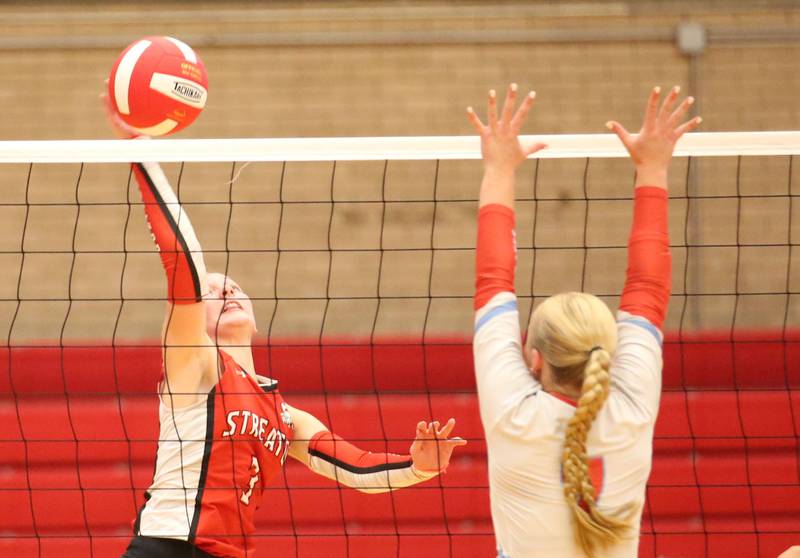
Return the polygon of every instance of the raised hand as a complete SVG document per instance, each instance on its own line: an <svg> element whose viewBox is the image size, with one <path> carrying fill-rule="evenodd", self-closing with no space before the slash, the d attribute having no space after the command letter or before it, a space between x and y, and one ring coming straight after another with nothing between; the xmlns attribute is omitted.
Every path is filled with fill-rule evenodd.
<svg viewBox="0 0 800 558"><path fill-rule="evenodd" d="M675 145L682 135L696 128L702 121L701 117L695 117L687 121L682 121L694 101L694 97L687 97L673 110L681 88L675 85L670 91L659 108L661 88L655 86L650 94L645 112L643 125L637 134L631 134L617 121L607 121L606 126L617 135L627 150L637 169L637 186L642 185L660 186L666 188L666 179L667 169L672 157Z"/></svg>
<svg viewBox="0 0 800 558"><path fill-rule="evenodd" d="M513 170L530 155L546 147L544 143L534 143L530 145L522 145L518 138L520 130L533 104L536 94L532 91L527 95L516 111L514 110L517 94L517 84L511 83L508 89L505 102L499 120L497 114L497 102L495 90L489 90L487 115L488 125L484 125L471 106L467 108L467 114L471 123L481 137L481 147L484 164L486 169Z"/></svg>
<svg viewBox="0 0 800 558"><path fill-rule="evenodd" d="M107 92L103 92L99 96L102 105L108 122L116 136L120 139L130 139L144 136L126 124L112 106L111 101ZM106 79L104 84L108 85L108 79Z"/></svg>
<svg viewBox="0 0 800 558"><path fill-rule="evenodd" d="M415 468L423 472L444 472L449 464L452 453L456 447L466 445L467 441L459 437L448 438L455 426L455 420L451 418L440 430L440 423L436 421L427 424L421 420L417 425L416 437L410 448L410 452Z"/></svg>

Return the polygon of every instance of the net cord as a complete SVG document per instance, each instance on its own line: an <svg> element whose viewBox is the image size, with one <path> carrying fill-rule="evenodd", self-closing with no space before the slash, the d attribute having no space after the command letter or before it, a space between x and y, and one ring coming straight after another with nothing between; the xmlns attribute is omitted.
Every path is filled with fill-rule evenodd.
<svg viewBox="0 0 800 558"><path fill-rule="evenodd" d="M331 172L329 182L329 189L330 211L328 215L326 240L327 260L327 268L325 286L325 299L317 339L317 347L319 367L319 376L321 392L328 395L329 390L326 380L324 350L325 329L327 324L331 301L330 295L333 258L331 236L335 207L335 190L337 162L335 160L331 167ZM334 466L336 497L340 514L340 524L344 539L345 557L350 558L351 540L351 534L347 519L347 512L342 491L342 484L338 478L339 468ZM335 428L329 398L325 395L323 401L325 421L332 433Z"/></svg>
<svg viewBox="0 0 800 558"><path fill-rule="evenodd" d="M738 370L742 367L737 357L736 331L737 319L739 315L740 301L744 293L740 283L742 259L741 254L742 205L741 197L737 200L736 213L736 273L734 281L734 289L736 293L729 334L732 370L732 375L739 425L744 443L744 476L746 481L749 503L751 524L755 534L755 545L757 555L762 555L761 548L759 523L756 516L756 504L753 492L753 483L751 477L751 445L747 430L747 426L742 416L742 390L746 387L740 382ZM741 195L741 156L737 159L736 190L737 195ZM706 539L706 552L708 555L708 539Z"/></svg>
<svg viewBox="0 0 800 558"><path fill-rule="evenodd" d="M442 136L410 137L275 138L201 139L161 139L154 141L93 140L0 141L0 163L50 163L181 162L244 162L416 160L480 160L479 138L475 136ZM767 132L719 132L686 134L677 144L674 156L741 156L800 155L800 131L771 131ZM537 158L623 158L629 156L614 134L569 134L521 136L523 142L545 142L549 147L531 156Z"/></svg>
<svg viewBox="0 0 800 558"><path fill-rule="evenodd" d="M389 168L389 160L384 163L381 182L381 210L379 244L379 256L375 291L376 303L370 330L369 343L370 365L370 373L372 385L372 393L374 397L379 411L378 416L378 422L383 440L383 448L385 452L389 453L389 438L384 417L383 405L377 372L378 365L375 348L376 342L376 331L381 313L381 285L383 284L384 256L385 243L384 238L386 218L386 197L387 179ZM399 519L397 511L397 504L394 491L388 492L391 508L392 524L393 528L390 534L393 536L395 549L395 558L400 558L401 536L399 526ZM386 552L387 557L392 553Z"/></svg>
<svg viewBox="0 0 800 558"><path fill-rule="evenodd" d="M757 244L753 246L781 246L787 248L788 258L786 266L786 280L785 289L767 293L746 292L740 288L741 263L740 258L741 249L751 245L746 243L741 233L742 225L742 198L753 197L770 197L769 195L761 196L747 196L741 190L740 184L742 163L741 157L747 155L761 155L766 153L742 152L749 145L744 141L735 146L740 150L726 154L738 156L736 177L736 195L728 197L737 200L736 243L729 246L735 246L737 251L736 264L736 276L734 289L730 292L722 293L691 293L687 286L687 280L689 264L689 254L690 250L715 246L696 241L697 231L693 230L691 234L689 219L691 211L697 211L692 205L695 201L707 198L698 193L690 194L690 178L694 170L694 163L690 157L685 180L687 193L685 197L673 197L673 199L686 199L686 209L683 222L684 236L682 243L673 244L673 248L684 248L686 252L683 267L683 287L682 292L673 293L674 296L681 297L683 302L680 317L677 341L667 341L667 343L677 343L679 347L681 386L677 389L683 392L684 398L684 409L687 415L686 420L692 443L692 474L696 483L690 485L670 483L663 484L653 483L648 484L648 491L661 488L665 489L688 488L696 489L701 522L699 526L679 528L667 531L654 524L652 520L652 513L648 513L650 520L649 527L647 522L642 523L642 536L652 536L653 546L653 555L660 555L662 550L658 547L662 545L667 552L669 548L669 537L680 534L695 535L703 535L702 543L707 555L714 544L713 535L728 535L728 530L715 528L713 523L706 523L706 516L713 511L713 499L710 504L708 499L703 496L710 489L719 488L728 489L732 486L746 487L749 504L751 530L742 531L746 534L753 534L756 552L760 554L764 547L764 540L767 535L773 536L782 533L795 535L796 531L781 531L775 530L767 532L763 526L759 525L757 514L757 494L754 493L755 489L766 486L773 487L783 487L790 488L794 485L783 482L767 483L762 482L754 483L750 473L755 470L753 459L750 455L751 448L756 447L751 439L764 438L771 438L797 442L797 425L792 420L792 436L774 436L755 433L747 433L742 411L742 403L740 399L740 391L753 391L757 389L740 384L737 374L736 357L737 345L755 341L750 341L743 339L737 339L735 335L738 309L740 298L745 295L768 294L774 296L787 297L787 307L783 317L782 334L785 388L789 402L789 409L794 420L794 410L791 404L792 400L792 392L790 384L787 346L790 342L787 337L787 324L789 319L788 306L793 295L798 293L791 290L792 264L792 255L793 249L796 244L792 242L792 219L795 196L792 192L792 158L789 159L789 167L788 190L786 194L775 195L783 198L788 197L788 223L786 243L766 244ZM700 472L702 465L698 467L698 459L702 459L701 446L697 445L698 440L722 440L727 437L708 436L695 431L695 421L690 412L690 403L692 388L687 385L685 374L686 361L685 348L694 343L707 343L711 341L693 340L684 337L685 325L692 321L686 316L688 302L692 297L701 296L723 296L736 296L734 309L730 324L730 331L728 337L728 341L731 345L733 368L734 392L738 410L740 434L728 437L730 439L743 441L745 446L744 465L745 483L736 485L726 484L702 483ZM325 386L326 377L325 372L325 361L323 357L324 347L337 346L336 344L329 344L325 339L326 319L328 319L328 309L332 301L340 299L363 299L376 300L376 308L370 335L370 344L373 386L379 410L381 406L380 398L381 393L378 387L375 371L374 351L376 326L381 308L381 303L385 300L400 298L410 298L427 299L427 304L422 332L422 352L425 386L425 391L427 395L427 404L429 413L433 418L433 403L431 399L432 391L428 381L432 373L430 365L427 359L427 348L440 343L427 339L431 307L435 300L446 298L465 298L461 296L445 296L434 294L432 288L432 284L434 264L438 252L447 249L436 246L437 217L436 208L443 201L450 201L440 199L437 195L438 180L434 179L432 200L428 200L433 206L433 214L431 224L431 232L429 246L422 251L429 250L431 263L428 275L427 294L422 296L408 297L400 297L384 295L381 292L381 281L383 269L379 266L375 296L353 297L338 297L331 294L331 279L333 258L339 250L333 247L332 236L332 229L333 219L336 203L343 201L337 199L335 195L335 172L336 166L334 162L331 173L329 196L322 202L330 204L330 212L328 220L328 230L327 243L324 249L314 251L327 252L327 260L328 264L325 296L314 298L320 300L324 300L325 304L321 319L319 334L315 342L309 345L319 348L320 366L320 382L323 388L323 392L327 393ZM62 300L68 303L66 315L62 324L57 348L61 353L61 372L64 391L58 393L65 396L70 395L66 389L65 363L63 354L65 349L64 340L70 313L73 303L85 300L72 295L72 273L75 267L75 254L83 252L76 249L76 234L81 205L88 205L79 199L78 193L81 175L79 174L75 189L75 200L68 205L77 206L77 213L72 233L71 249L65 253L72 256L68 294L66 299L42 299L46 300ZM281 248L280 238L284 222L283 217L284 203L294 203L284 200L284 176L286 168L286 160L292 160L296 161L312 159L291 159L284 157L280 159L283 163L279 193L280 213L278 221L278 238L276 250L270 250L277 253L277 259L275 267L275 275L273 285L273 297L259 300L275 300L269 327L268 340L268 357L271 362L273 348L280 347L280 343L273 343L273 322L278 309L278 302L285 300L297 300L297 298L279 296L278 281L278 269L282 252L287 252L285 248ZM586 159L583 177L583 191L581 196L575 198L576 201L585 202L584 215L584 225L582 241L573 248L583 249L583 264L581 270L581 287L585 286L587 278L587 253L589 249L623 248L623 246L612 247L606 246L592 246L587 231L590 212L590 202L598 199L589 197L588 178L589 180L588 170L591 156L586 158L585 147L583 152L579 158ZM28 501L31 511L33 536L36 540L39 556L42 552L42 539L64 537L68 535L58 534L40 533L36 521L33 503L33 495L36 491L45 490L53 490L74 491L74 488L66 487L60 487L52 489L32 486L30 472L28 468L29 453L27 448L29 443L24 434L24 430L20 428L24 450L25 474L26 481L23 486L14 490L26 491L31 495ZM40 205L30 202L28 194L32 167L31 163L28 174L28 184L25 195L25 219L20 240L20 251L14 253L20 253L22 260L20 264L17 286L16 297L7 299L10 302L16 303L16 309L9 328L7 344L11 347L11 338L20 304L27 300L35 300L22 297L20 289L26 254L36 253L36 250L26 250L25 244L28 216L31 206ZM117 534L95 533L87 515L87 495L96 490L109 490L109 487L98 488L85 486L81 480L80 467L80 461L76 461L78 477L78 488L81 494L81 503L83 515L83 522L87 535L90 552L94 551L93 538L114 537ZM228 214L226 226L224 250L217 251L226 253L225 267L226 273L230 265L230 254L238 252L229 245L230 230L233 206L233 184L236 174L236 161L246 159L230 158L220 158L219 161L234 162L231 168L231 181L229 185L227 202L228 208ZM534 219L531 247L521 249L531 252L533 268L531 272L531 288L529 297L521 294L519 298L526 298L531 300L531 311L533 307L533 301L543 296L542 292L535 292L534 287L536 275L536 255L539 250L545 250L550 247L538 246L536 236L537 231L536 224L538 220ZM384 157L385 153L379 157L373 158L385 160L382 189L380 200L376 200L371 203L382 203L383 214L381 218L381 239L378 251L382 262L385 253L393 250L384 246L383 236L384 232L384 220L387 202L392 203L394 202L386 199L386 168L389 164L388 157ZM333 490L336 490L339 500L339 505L342 515L342 530L345 541L345 546L348 557L351 551L350 546L351 539L363 535L356 530L348 527L341 487L337 485ZM197 141L211 142L216 141L223 143L240 141L271 142L279 143L284 142L303 142L324 141L333 144L339 140L333 139L326 140L187 140L160 140L158 145L165 145L171 143L183 145ZM153 142L126 142L123 147L122 142L113 141L107 142L103 141L95 143L111 144L125 157L119 161L127 162L131 160L131 148L139 149L139 146L146 145L150 148L157 145ZM68 399L67 404L67 416L71 430L72 439L64 440L52 440L48 442L59 443L76 444L74 448L76 452L75 458L78 459L77 451L80 440L77 435L78 431L73 423L73 414ZM289 499L289 512L292 519L292 527L288 535L295 539L295 556L299 556L299 541L301 537L326 536L322 534L308 533L298 534L294 521L295 517L290 498ZM396 538L395 554L399 555L401 546L400 539L401 534L397 522L397 514L394 501L392 498L392 507L393 529L380 535ZM444 532L438 531L437 535L446 535L448 540L448 549L450 557L454 555L454 538L463 535L463 533L454 533L450 527L449 520L445 514L443 528ZM112 346L116 348L117 326L119 322L119 316L122 311L122 304L138 299L123 297L122 286L122 279L125 273L125 263L120 278L120 305L112 337ZM537 189L539 160L537 161L533 185L533 197L531 201L535 201L534 215L538 217L541 202L547 200L537 196ZM27 143L40 144L66 143L71 145L85 142L0 142L0 162L3 162L4 146L13 143ZM785 149L800 150L800 132L781 132L775 134L785 134L795 137L798 141L793 145L785 145ZM382 412L379 416L383 438L374 442L387 444L395 439L387 437ZM415 159L437 159L437 167L436 178L438 178L438 160L447 159L439 153L430 153L425 157L408 157ZM129 191L128 198L125 204L119 205L127 205L127 213L125 225L125 231L127 234L128 219L130 218L131 206L136 204L131 202ZM442 491L443 487L440 479L435 483L430 483L430 486L422 486L418 488ZM438 140L447 138L376 138L380 140ZM14 388L12 372L11 351L9 350L9 357L8 366L12 392L17 393ZM467 489L486 488L485 484L464 486L456 485L448 485L449 488L462 488ZM123 250L126 260L129 253L136 253L136 251L128 249L126 242L127 235L123 235ZM22 426L22 415L20 414L19 403L15 396L15 405L18 423ZM189 160L184 156L189 153L188 147L182 150L182 156L173 160L182 162ZM131 459L131 440L126 429L124 435L128 445L128 455ZM291 490L315 490L315 487L307 486L292 486ZM326 396L325 401L325 409L327 420L331 423L331 415ZM310 152L304 155L315 160L321 160L318 153ZM87 153L82 152L76 162L86 163ZM402 536L406 537L424 535L421 533L407 532L403 531ZM256 535L261 537L284 536L288 533L270 534L272 533ZM794 153L794 151L783 151L777 152L773 151L765 154L776 155ZM128 470L133 495L134 485L132 471ZM477 536L482 536L490 534L482 531L467 534ZM443 491L439 495L444 511L445 500ZM181 175L179 175L177 184L178 192L180 194ZM692 136L710 135L719 136L725 134L696 134ZM800 459L795 463L800 476ZM453 157L460 159L477 159L478 157ZM118 409L121 414L122 410L121 402L118 397ZM278 490L285 490L284 486L270 487ZM13 349L24 348L24 345L14 345ZM457 250L467 250L472 249L467 247L458 247ZM477 146L477 138L461 138L474 140L473 143ZM116 362L114 361L115 384L116 388ZM739 137L744 137L750 134L733 134ZM670 438L669 436L661 437L656 434L656 439ZM27 156L23 161L30 162L31 158ZM49 441L37 439L36 442L42 443ZM648 498L647 503L650 512L650 498ZM274 159L262 159L255 160L269 161ZM613 136L602 136L614 140ZM351 156L343 160L354 160ZM690 237L695 237L692 242L688 241ZM159 148L159 154L166 151ZM616 296L610 293L602 296ZM160 160L170 160L160 156ZM556 249L564 249L567 247L561 246ZM594 155L592 157L604 157L601 155ZM369 160L369 158L361 158L361 160ZM473 200L456 200L460 201L475 201ZM146 487L136 487L137 490ZM303 155L298 151L297 155ZM425 533L428 537L431 533ZM275 154L269 153L270 157ZM130 182L130 175L127 180ZM284 156L287 151L283 151ZM359 138L350 138L354 140Z"/></svg>
<svg viewBox="0 0 800 558"><path fill-rule="evenodd" d="M64 317L61 324L59 336L59 353L61 381L63 388L63 395L66 406L66 414L68 421L70 433L74 444L72 453L76 467L76 477L80 498L82 517L82 523L88 539L88 551L89 558L94 558L94 552L93 533L89 526L87 496L81 470L80 446L81 438L75 425L73 410L74 399L70 396L66 371L65 352L65 334L73 306L72 291L77 254L76 241L81 212L79 189L85 167L81 163L75 184L75 211L71 237L70 261L68 279L68 301Z"/></svg>
<svg viewBox="0 0 800 558"><path fill-rule="evenodd" d="M279 301L278 292L278 282L281 259L281 235L283 230L284 216L284 202L283 198L286 173L286 165L284 161L281 168L278 193L279 197L279 210L276 242L277 252L272 283L273 287L273 298L275 302L268 322L267 335L267 364L266 369L270 375L275 368L273 362L273 349L277 346L273 341L273 327L277 313ZM286 472L286 467L281 467L281 473L283 482L279 489L286 491L286 498L291 524L291 535L294 541L295 558L299 558L299 535L297 529L297 518L292 499L289 495L289 479Z"/></svg>
<svg viewBox="0 0 800 558"><path fill-rule="evenodd" d="M436 253L435 248L438 203L439 199L437 195L440 175L440 161L436 160L434 170L434 177L432 193L433 208L429 240L430 262L428 270L427 291L427 301L421 335L422 347L422 365L424 372L424 385L427 402L427 408L431 422L435 417L431 395L431 386L429 380L431 374L426 343L428 336L428 328L433 300L433 292L432 287ZM452 533L449 522L445 514L443 518L444 531L447 536L449 558L455 557ZM439 494L442 511L447 509L447 504L444 493L444 487L441 474L434 479L440 490ZM442 470L442 465L439 461L438 468ZM438 437L435 441L438 447Z"/></svg>

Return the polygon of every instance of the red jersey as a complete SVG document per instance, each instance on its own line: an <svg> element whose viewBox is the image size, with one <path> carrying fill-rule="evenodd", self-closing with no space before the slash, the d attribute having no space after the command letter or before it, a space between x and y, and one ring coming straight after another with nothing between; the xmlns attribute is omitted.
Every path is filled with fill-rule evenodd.
<svg viewBox="0 0 800 558"><path fill-rule="evenodd" d="M264 486L281 468L286 459L293 432L293 426L288 408L277 388L277 382L265 379L260 383L240 367L228 354L221 350L222 373L218 382L203 400L186 407L173 409L162 400L160 406L160 435L154 480L145 494L146 501L136 522L135 533L143 536L173 538L187 541L215 556L237 558L254 557L254 515L260 504Z"/></svg>

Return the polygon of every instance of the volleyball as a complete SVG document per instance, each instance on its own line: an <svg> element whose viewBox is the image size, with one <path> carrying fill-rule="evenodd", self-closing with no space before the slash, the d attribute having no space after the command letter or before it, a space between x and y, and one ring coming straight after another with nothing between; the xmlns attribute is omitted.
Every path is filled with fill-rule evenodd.
<svg viewBox="0 0 800 558"><path fill-rule="evenodd" d="M186 127L196 119L206 104L208 80L204 64L190 46L176 38L151 36L140 39L129 45L119 56L113 66L108 82L108 94L112 107L127 125L144 135L159 136L174 133Z"/></svg>

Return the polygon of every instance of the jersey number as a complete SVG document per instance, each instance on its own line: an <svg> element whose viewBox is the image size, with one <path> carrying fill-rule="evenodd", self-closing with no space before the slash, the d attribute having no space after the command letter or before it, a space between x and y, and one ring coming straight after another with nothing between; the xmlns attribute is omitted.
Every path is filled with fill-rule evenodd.
<svg viewBox="0 0 800 558"><path fill-rule="evenodd" d="M259 477L260 467L258 460L256 456L252 456L252 460L250 468L252 475L249 481L248 489L243 491L241 498L241 500L245 505L249 505L251 496L253 491L254 487L258 481Z"/></svg>
<svg viewBox="0 0 800 558"><path fill-rule="evenodd" d="M603 489L604 477L604 461L602 457L589 458L589 472L592 483L595 490L596 499L599 499Z"/></svg>

